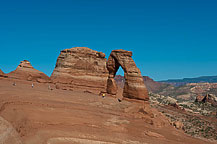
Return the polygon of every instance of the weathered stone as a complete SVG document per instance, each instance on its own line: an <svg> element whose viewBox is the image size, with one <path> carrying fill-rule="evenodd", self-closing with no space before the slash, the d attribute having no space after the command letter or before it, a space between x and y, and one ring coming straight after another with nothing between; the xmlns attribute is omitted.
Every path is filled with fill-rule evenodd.
<svg viewBox="0 0 217 144"><path fill-rule="evenodd" d="M117 93L117 86L115 81L114 78L108 78L107 81L107 93L114 95Z"/></svg>
<svg viewBox="0 0 217 144"><path fill-rule="evenodd" d="M108 82L114 81L114 78L120 66L123 68L124 72L125 83L124 86L123 96L129 98L144 100L148 100L149 99L148 94L148 92L144 84L143 78L142 78L140 70L137 67L135 63L132 58L132 52L124 50L113 50L110 55L107 62L107 68L109 72L109 78ZM114 82L112 83L108 83L107 88L107 92L112 94L114 94L115 88L116 87ZM113 89L112 92L113 93L111 93L111 89Z"/></svg>
<svg viewBox="0 0 217 144"><path fill-rule="evenodd" d="M173 98L168 96L169 97L167 97L164 99L162 101L163 104L171 105L175 105L177 102L177 100Z"/></svg>
<svg viewBox="0 0 217 144"><path fill-rule="evenodd" d="M52 81L57 84L60 85L64 85L64 90L65 89L71 89L80 90L82 91L89 90L93 92L99 93L99 91L105 91L106 87L106 83L108 75L108 72L106 66L106 60L105 55L104 53L95 51L90 49L86 47L76 47L74 48L62 50L57 60L55 69L54 70L51 76ZM59 86L60 88L63 87L63 86Z"/></svg>
<svg viewBox="0 0 217 144"><path fill-rule="evenodd" d="M8 77L11 78L19 79L23 80L34 81L38 81L38 79L42 79L47 82L50 82L50 78L45 74L44 73L37 70L33 68L33 67L29 61L25 60L23 61L21 61L17 68L13 71L8 74Z"/></svg>
<svg viewBox="0 0 217 144"><path fill-rule="evenodd" d="M10 123L1 117L0 118L0 144L22 144L22 143L21 139L19 135Z"/></svg>
<svg viewBox="0 0 217 144"><path fill-rule="evenodd" d="M37 78L36 81L40 83L46 83L47 81L46 80L41 78Z"/></svg>
<svg viewBox="0 0 217 144"><path fill-rule="evenodd" d="M102 52L98 52L99 57L104 58L105 58L105 54Z"/></svg>
<svg viewBox="0 0 217 144"><path fill-rule="evenodd" d="M202 102L202 101L204 97L205 96L198 95L195 100L195 102Z"/></svg>
<svg viewBox="0 0 217 144"><path fill-rule="evenodd" d="M5 73L4 75L4 73L0 68L0 77L7 77Z"/></svg>
<svg viewBox="0 0 217 144"><path fill-rule="evenodd" d="M200 102L207 103L207 102L213 105L213 106L217 106L217 97L215 95L211 94L207 94L204 96L200 96L196 97L195 103L196 102Z"/></svg>
<svg viewBox="0 0 217 144"><path fill-rule="evenodd" d="M184 125L183 123L179 121L175 121L174 123L173 121L173 126L178 129L183 129Z"/></svg>
<svg viewBox="0 0 217 144"><path fill-rule="evenodd" d="M147 131L144 131L144 134L150 137L160 138L164 138L164 136L160 134L153 132L149 131L145 130Z"/></svg>
<svg viewBox="0 0 217 144"><path fill-rule="evenodd" d="M4 75L3 71L0 69L0 75Z"/></svg>

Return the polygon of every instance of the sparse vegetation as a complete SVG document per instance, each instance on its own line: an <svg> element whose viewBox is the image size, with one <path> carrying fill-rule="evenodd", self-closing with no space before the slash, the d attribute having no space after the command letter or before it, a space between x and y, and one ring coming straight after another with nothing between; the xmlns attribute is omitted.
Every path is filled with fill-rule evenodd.
<svg viewBox="0 0 217 144"><path fill-rule="evenodd" d="M169 96L165 96L157 94L149 93L150 98L150 102L151 102L153 107L157 108L160 111L167 117L168 117L171 122L172 123L176 121L181 121L184 125L184 132L188 134L195 137L202 137L208 139L217 140L217 107L212 106L210 103L192 102L187 101L185 102L177 103L180 107L185 109L185 111L181 112L174 108L168 109L169 108L164 106L168 105L168 103L164 103L166 98L167 100Z"/></svg>

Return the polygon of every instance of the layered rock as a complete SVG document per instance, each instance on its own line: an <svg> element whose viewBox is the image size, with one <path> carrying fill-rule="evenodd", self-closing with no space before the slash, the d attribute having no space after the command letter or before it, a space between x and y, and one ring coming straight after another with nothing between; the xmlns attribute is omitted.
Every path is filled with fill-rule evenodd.
<svg viewBox="0 0 217 144"><path fill-rule="evenodd" d="M54 70L51 76L52 81L57 85L57 88L63 89L89 91L94 92L105 91L106 87L106 81L108 76L108 72L106 66L106 60L105 55L104 53L95 51L90 49L86 47L76 47L74 48L73 48L62 50L57 60L55 69Z"/></svg>
<svg viewBox="0 0 217 144"><path fill-rule="evenodd" d="M3 71L0 69L0 75L4 75Z"/></svg>
<svg viewBox="0 0 217 144"><path fill-rule="evenodd" d="M202 101L204 98L204 96L198 95L195 100L195 102L202 102Z"/></svg>
<svg viewBox="0 0 217 144"><path fill-rule="evenodd" d="M0 77L7 77L5 73L4 75L4 73L0 68Z"/></svg>
<svg viewBox="0 0 217 144"><path fill-rule="evenodd" d="M7 121L2 117L0 117L0 144L22 144L22 143L21 139L19 135L13 126Z"/></svg>
<svg viewBox="0 0 217 144"><path fill-rule="evenodd" d="M148 94L148 92L145 85L144 84L143 78L140 71L137 67L135 63L132 58L132 53L131 51L121 50L113 50L110 55L107 62L107 68L109 71L109 76L107 82L107 93L112 94L116 94L117 90L117 86L115 82L114 78L120 66L123 68L124 72L125 83L124 84L123 97L131 98L134 99L147 100L149 99Z"/></svg>
<svg viewBox="0 0 217 144"><path fill-rule="evenodd" d="M201 96L197 96L195 102L200 102L207 103L207 102L213 105L213 106L217 106L217 97L215 95L211 94L207 94L203 97Z"/></svg>
<svg viewBox="0 0 217 144"><path fill-rule="evenodd" d="M40 82L50 82L50 78L45 74L44 73L37 70L33 68L33 67L29 61L25 60L23 61L21 61L17 68L13 71L8 74L8 77L11 78L19 79L24 80Z"/></svg>

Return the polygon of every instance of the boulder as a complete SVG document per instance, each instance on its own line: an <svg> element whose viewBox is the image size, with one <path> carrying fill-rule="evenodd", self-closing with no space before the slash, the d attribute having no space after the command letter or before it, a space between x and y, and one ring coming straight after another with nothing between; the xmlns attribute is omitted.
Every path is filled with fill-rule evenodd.
<svg viewBox="0 0 217 144"><path fill-rule="evenodd" d="M118 94L117 93L117 85L115 79L110 78L108 79L107 80L107 93L114 95Z"/></svg>
<svg viewBox="0 0 217 144"><path fill-rule="evenodd" d="M146 130L145 129L144 133L146 136L158 138L165 138L163 135L153 132Z"/></svg>
<svg viewBox="0 0 217 144"><path fill-rule="evenodd" d="M161 103L163 104L170 105L175 105L177 102L177 100L173 98L168 96L169 97L165 97L167 98L163 99Z"/></svg>
<svg viewBox="0 0 217 144"><path fill-rule="evenodd" d="M46 79L41 78L37 78L36 81L39 83L46 83L47 82Z"/></svg>
<svg viewBox="0 0 217 144"><path fill-rule="evenodd" d="M77 47L73 48L62 50L57 60L55 68L51 76L52 81L57 85L58 85L58 88L64 87L64 89L79 90L83 91L87 90L98 93L101 91L105 91L107 82L108 72L106 66L106 61L105 54L101 52L98 52L86 47Z"/></svg>
<svg viewBox="0 0 217 144"><path fill-rule="evenodd" d="M137 67L135 63L132 58L132 52L130 51L123 50L119 49L121 50L113 50L110 55L107 62L107 68L109 72L108 83L107 87L107 91L109 94L113 94L117 92L115 83L114 78L120 66L124 71L124 77L125 81L124 84L123 97L148 101L149 97L148 96L148 92L145 85L144 84L143 78L140 71Z"/></svg>
<svg viewBox="0 0 217 144"><path fill-rule="evenodd" d="M173 121L173 126L177 129L183 129L184 128L184 124L183 123L179 121L175 121L174 123Z"/></svg>
<svg viewBox="0 0 217 144"><path fill-rule="evenodd" d="M43 82L50 82L50 78L45 74L44 73L37 70L33 68L33 67L29 61L25 60L23 61L21 61L17 68L13 71L8 74L9 79L10 78L13 78L18 79L38 82L39 80L41 83L43 78Z"/></svg>

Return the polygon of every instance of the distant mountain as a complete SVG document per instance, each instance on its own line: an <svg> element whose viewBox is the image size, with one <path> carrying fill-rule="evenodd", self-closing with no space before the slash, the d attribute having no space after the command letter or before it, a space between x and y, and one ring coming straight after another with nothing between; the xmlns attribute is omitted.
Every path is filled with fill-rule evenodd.
<svg viewBox="0 0 217 144"><path fill-rule="evenodd" d="M161 82L162 82L175 85L177 86L184 85L188 83L217 83L217 76L200 76L202 77L192 78L176 79L171 79L163 81L158 81Z"/></svg>
<svg viewBox="0 0 217 144"><path fill-rule="evenodd" d="M151 78L147 76L143 76L144 83L148 90L149 91L153 92L157 92L161 91L169 86L170 86L169 84L157 82L152 79ZM122 88L124 87L124 80L125 82L124 76L118 75L116 75L115 78L115 80L118 86Z"/></svg>
<svg viewBox="0 0 217 144"><path fill-rule="evenodd" d="M163 90L161 89L164 89L170 86L170 84L162 83L154 81L154 80L147 76L143 76L144 83L149 91L157 93L158 92Z"/></svg>

